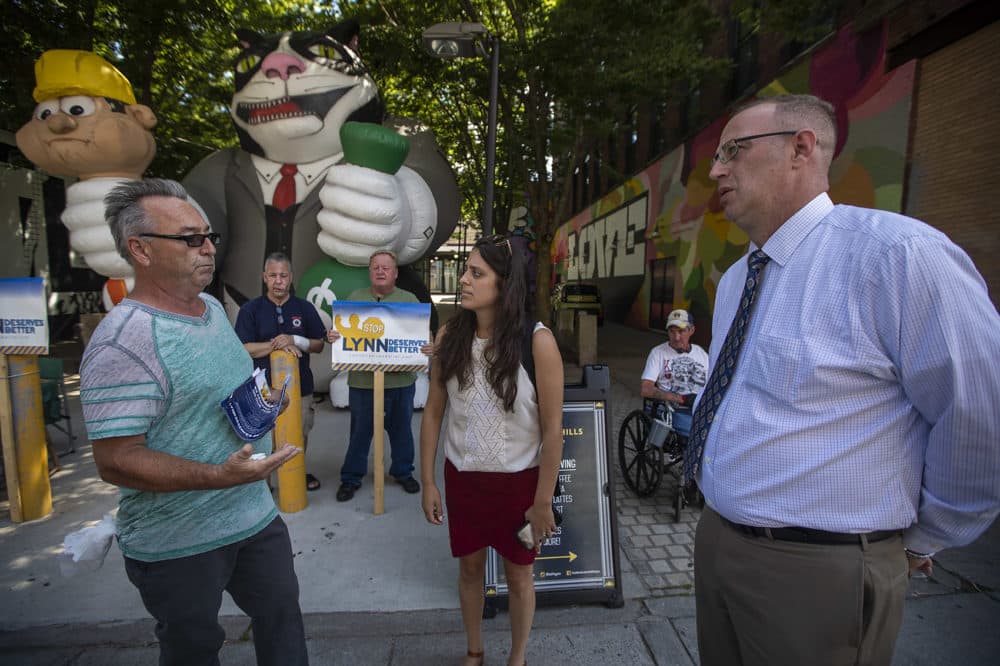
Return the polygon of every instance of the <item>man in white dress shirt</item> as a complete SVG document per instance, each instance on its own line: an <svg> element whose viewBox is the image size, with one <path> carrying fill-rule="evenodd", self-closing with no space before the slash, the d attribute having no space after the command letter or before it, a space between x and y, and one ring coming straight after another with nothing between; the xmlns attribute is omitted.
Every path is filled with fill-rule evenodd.
<svg viewBox="0 0 1000 666"><path fill-rule="evenodd" d="M909 572L930 570L935 552L974 541L993 522L1000 509L1000 377L994 368L1000 353L1000 318L970 258L942 233L914 219L888 212L833 204L826 193L838 128L832 106L812 96L788 95L757 100L737 111L723 130L711 172L725 213L766 256L745 327L735 366L719 365L723 397L710 398L724 338L752 281L745 260L736 263L721 279L715 305L710 378L694 415L708 413L697 480L708 502L696 532L695 561L699 648L702 664L889 664L901 621Z"/></svg>

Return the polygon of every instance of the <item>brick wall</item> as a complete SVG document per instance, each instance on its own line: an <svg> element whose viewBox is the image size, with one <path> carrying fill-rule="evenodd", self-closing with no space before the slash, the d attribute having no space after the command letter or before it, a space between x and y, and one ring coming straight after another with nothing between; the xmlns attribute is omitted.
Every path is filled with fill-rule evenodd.
<svg viewBox="0 0 1000 666"><path fill-rule="evenodd" d="M922 59L919 64L909 173L904 211L940 229L969 254L986 280L994 304L1000 299L1000 205L997 198L1000 182L1000 97L997 89L996 74L1000 69L1000 20Z"/></svg>

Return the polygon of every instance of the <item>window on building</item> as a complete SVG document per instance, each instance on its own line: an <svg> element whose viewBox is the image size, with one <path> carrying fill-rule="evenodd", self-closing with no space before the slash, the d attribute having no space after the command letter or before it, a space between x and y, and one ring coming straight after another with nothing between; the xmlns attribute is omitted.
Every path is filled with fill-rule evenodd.
<svg viewBox="0 0 1000 666"><path fill-rule="evenodd" d="M674 257L653 260L650 265L651 272L649 324L651 329L661 329L665 327L668 315L674 308L675 280L676 276L676 261Z"/></svg>
<svg viewBox="0 0 1000 666"><path fill-rule="evenodd" d="M730 84L731 99L739 99L756 88L759 71L759 55L758 34L753 25L746 25L735 19L730 22L729 38L730 44L730 56L734 64Z"/></svg>
<svg viewBox="0 0 1000 666"><path fill-rule="evenodd" d="M702 114L702 97L701 88L693 89L681 99L680 127L677 136L669 137L675 140L688 135L696 130L701 126Z"/></svg>

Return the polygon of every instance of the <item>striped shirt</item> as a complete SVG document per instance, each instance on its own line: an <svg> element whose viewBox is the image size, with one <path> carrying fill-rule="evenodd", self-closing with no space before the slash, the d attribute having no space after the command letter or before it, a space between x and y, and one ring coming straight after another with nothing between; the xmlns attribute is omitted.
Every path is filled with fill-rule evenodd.
<svg viewBox="0 0 1000 666"><path fill-rule="evenodd" d="M89 438L99 447L101 439L144 434L148 449L208 464L221 464L244 444L232 429L219 403L252 373L253 363L229 323L219 301L202 293L206 306L203 316L194 317L158 310L130 299L125 299L102 320L86 349L81 364L81 404ZM256 534L273 520L278 513L265 481L259 481L229 488L158 493L121 487L117 521L119 546L126 557L148 562L185 557L206 552ZM255 452L268 453L272 449L270 436L254 442Z"/></svg>
<svg viewBox="0 0 1000 666"><path fill-rule="evenodd" d="M709 431L699 481L709 506L734 522L765 527L798 526L840 532L903 529L906 547L921 553L972 542L991 524L1000 510L1000 406L1000 317L969 257L942 233L914 219L889 212L837 205L823 193L785 222L762 248L772 258L763 275L756 307L732 382ZM737 309L746 273L746 260L736 262L720 280L712 330L727 331ZM716 334L709 351L712 364L717 359L725 336Z"/></svg>

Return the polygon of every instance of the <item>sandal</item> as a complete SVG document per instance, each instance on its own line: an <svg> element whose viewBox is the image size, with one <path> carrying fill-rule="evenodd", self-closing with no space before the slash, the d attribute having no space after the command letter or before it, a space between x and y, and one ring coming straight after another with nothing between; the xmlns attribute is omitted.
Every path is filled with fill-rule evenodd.
<svg viewBox="0 0 1000 666"><path fill-rule="evenodd" d="M478 659L477 666L481 666L484 662L484 651L474 652L470 650L467 650L466 658Z"/></svg>
<svg viewBox="0 0 1000 666"><path fill-rule="evenodd" d="M307 473L306 476L306 487L308 491L313 491L318 490L321 486L320 482L314 475Z"/></svg>

